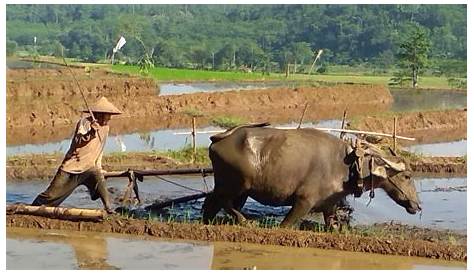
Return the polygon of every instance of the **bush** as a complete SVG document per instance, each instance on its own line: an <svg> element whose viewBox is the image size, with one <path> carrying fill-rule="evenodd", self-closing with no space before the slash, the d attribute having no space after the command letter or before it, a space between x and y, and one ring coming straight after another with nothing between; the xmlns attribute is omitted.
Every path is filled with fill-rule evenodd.
<svg viewBox="0 0 474 274"><path fill-rule="evenodd" d="M17 43L15 41L7 40L6 47L6 55L9 56L13 56L15 54L17 46Z"/></svg>
<svg viewBox="0 0 474 274"><path fill-rule="evenodd" d="M467 88L467 79L451 78L449 78L448 81L448 85L453 88Z"/></svg>
<svg viewBox="0 0 474 274"><path fill-rule="evenodd" d="M211 123L216 126L228 129L236 126L241 125L246 123L246 120L240 117L224 116L220 116L212 119Z"/></svg>

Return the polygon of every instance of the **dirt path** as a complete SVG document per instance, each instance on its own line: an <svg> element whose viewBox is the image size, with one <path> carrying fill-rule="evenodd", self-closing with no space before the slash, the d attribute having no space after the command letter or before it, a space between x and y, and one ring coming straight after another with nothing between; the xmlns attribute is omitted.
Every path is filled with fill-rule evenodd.
<svg viewBox="0 0 474 274"><path fill-rule="evenodd" d="M110 232L117 233L139 235L149 235L161 238L209 241L220 241L241 242L300 247L308 247L397 255L425 257L449 260L467 261L467 250L466 245L447 241L440 241L440 237L427 240L420 238L403 239L393 236L389 231L383 235L372 235L368 236L346 233L319 233L315 232L284 229L266 229L227 225L204 225L197 223L165 223L142 220L126 219L118 217L113 217L100 222L72 221L53 219L43 217L22 215L6 215L6 227L15 227L45 229L54 229L78 231Z"/></svg>
<svg viewBox="0 0 474 274"><path fill-rule="evenodd" d="M125 154L116 154L104 155L103 162L104 169L108 171L123 171L129 169L143 170L148 169L164 169L187 168L194 167L199 168L212 166L209 160L200 163L194 164L187 162L180 162L171 158L155 153L130 152ZM34 154L30 155L12 156L7 159L6 168L6 178L9 180L18 181L30 179L50 179L55 173L64 156L61 154ZM418 172L424 172L449 175L458 175L465 176L467 172L467 167L466 160L462 157L419 157L410 161L411 171Z"/></svg>

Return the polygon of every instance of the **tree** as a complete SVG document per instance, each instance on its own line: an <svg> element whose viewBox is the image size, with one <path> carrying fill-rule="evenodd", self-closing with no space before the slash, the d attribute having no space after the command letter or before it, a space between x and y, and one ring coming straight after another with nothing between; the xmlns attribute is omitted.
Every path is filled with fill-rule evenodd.
<svg viewBox="0 0 474 274"><path fill-rule="evenodd" d="M17 47L17 43L14 41L7 40L6 47L6 55L9 56L10 56L14 55Z"/></svg>
<svg viewBox="0 0 474 274"><path fill-rule="evenodd" d="M414 27L409 33L407 37L400 45L399 51L397 55L400 68L403 70L408 69L411 73L412 87L416 88L418 84L418 76L422 73L422 69L427 66L428 62L428 53L430 49L431 44L428 38L425 30L418 26L414 26Z"/></svg>

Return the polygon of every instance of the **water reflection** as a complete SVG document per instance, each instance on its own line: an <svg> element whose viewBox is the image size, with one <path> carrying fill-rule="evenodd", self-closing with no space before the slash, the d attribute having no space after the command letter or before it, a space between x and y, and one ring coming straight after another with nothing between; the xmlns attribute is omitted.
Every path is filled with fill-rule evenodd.
<svg viewBox="0 0 474 274"><path fill-rule="evenodd" d="M446 90L425 91L401 90L396 89L391 91L394 101L391 108L391 111L400 112L411 111L434 110L432 109L440 110L465 108L467 105L467 92L458 92Z"/></svg>
<svg viewBox="0 0 474 274"><path fill-rule="evenodd" d="M7 269L161 269L165 270L180 269L210 269L213 253L213 246L206 244L160 241L137 237L129 238L117 235L113 236L99 233L89 233L79 232L31 230L14 228L9 228L7 232L6 255Z"/></svg>
<svg viewBox="0 0 474 274"><path fill-rule="evenodd" d="M246 90L265 89L277 87L286 87L294 85L294 84L282 82L200 82L189 84L163 84L159 85L159 95L172 95L187 94L201 92L213 92L236 91Z"/></svg>
<svg viewBox="0 0 474 274"><path fill-rule="evenodd" d="M368 193L364 193L359 199L348 199L349 202L355 209L353 217L358 224L371 224L377 222L393 220L405 224L441 229L451 229L463 232L467 232L467 177L462 178L415 178L415 184L423 210L421 214L411 215L407 213L405 209L401 207L388 197L383 190L377 189L375 192L375 198L371 201L369 206L367 206L370 200Z"/></svg>
<svg viewBox="0 0 474 274"><path fill-rule="evenodd" d="M183 269L255 269L259 270L268 269L466 269L466 262L454 262L416 257L409 257L309 248L303 248L243 243L219 242L173 241L158 240L151 237L87 232L7 228L6 239L6 265L8 270L17 269L133 269L164 270Z"/></svg>
<svg viewBox="0 0 474 274"><path fill-rule="evenodd" d="M407 147L406 150L407 150L413 153L419 154L425 156L450 156L454 157L458 156L459 157L467 155L467 140L459 140L461 141L448 142L429 144L420 144Z"/></svg>

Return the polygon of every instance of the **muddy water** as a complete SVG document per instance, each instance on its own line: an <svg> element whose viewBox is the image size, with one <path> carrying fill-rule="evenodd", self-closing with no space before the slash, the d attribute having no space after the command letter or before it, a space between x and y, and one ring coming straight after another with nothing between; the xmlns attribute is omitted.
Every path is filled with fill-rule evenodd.
<svg viewBox="0 0 474 274"><path fill-rule="evenodd" d="M467 178L417 178L415 182L422 208L423 208L422 214L411 215L406 212L405 209L397 205L381 190L375 190L375 197L367 207L370 200L367 192L360 199L355 199L347 198L355 210L353 216L357 223L364 224L370 224L376 222L393 220L406 224L439 229L451 229L463 232L467 231Z"/></svg>
<svg viewBox="0 0 474 274"><path fill-rule="evenodd" d="M461 141L447 142L438 143L430 144L422 144L410 146L405 149L411 152L419 154L426 156L463 156L467 155L467 140L459 140Z"/></svg>
<svg viewBox="0 0 474 274"><path fill-rule="evenodd" d="M368 192L359 198L355 199L351 196L346 199L355 209L353 216L353 224L369 224L393 221L423 227L441 229L452 229L463 233L467 231L467 203L466 199L467 183L467 178L416 178L415 182L419 197L421 201L423 210L422 214L412 215L408 214L405 209L399 206L381 190L376 190L375 197L367 207L369 201ZM139 184L140 194L145 206L157 201L162 201L206 191L212 190L214 184L212 176L206 177L205 182L198 176L167 176L160 177L180 184L192 189L184 189L155 177L146 177L144 182ZM24 203L31 203L39 192L45 190L49 182L45 181L28 181L26 182L6 183L6 200L7 204L19 202ZM203 199L178 205L172 208L150 215L139 209L137 215L141 212L147 217L151 217L161 220L193 220L201 218L201 210ZM249 198L243 209L244 214L250 217L259 219L264 223L279 223L291 207L276 207L264 206ZM62 206L90 208L102 208L101 201L91 201L86 188L81 185L74 193L63 202ZM113 191L112 198L116 201L120 197L127 183L126 178L112 178L107 181L109 188ZM314 214L306 217L321 222L321 214ZM117 201L114 206L121 206Z"/></svg>
<svg viewBox="0 0 474 274"><path fill-rule="evenodd" d="M198 243L158 240L142 237L126 237L122 235L118 235L95 233L73 232L46 230L45 231L14 228L8 228L6 240L6 255L7 269L164 269L168 270L177 269L210 269L213 255L213 246L206 243Z"/></svg>
<svg viewBox="0 0 474 274"><path fill-rule="evenodd" d="M174 95L194 93L201 92L216 92L248 90L262 89L266 89L276 87L290 87L295 84L280 82L203 82L199 83L185 84L177 84L173 83L163 84L159 85L159 95Z"/></svg>
<svg viewBox="0 0 474 274"><path fill-rule="evenodd" d="M8 228L6 236L6 269L13 269L162 269L166 270L179 269L466 269L466 264L461 262L453 262L413 257L393 256L317 249L313 248L300 248L239 243L217 242L175 241L139 236L83 232L73 232L49 230L36 230L16 228Z"/></svg>
<svg viewBox="0 0 474 274"><path fill-rule="evenodd" d="M37 69L48 68L48 69L53 68L59 68L64 67L59 65L46 63L36 63L28 61L25 61L13 58L8 58L7 57L6 62L7 69L29 69L33 68Z"/></svg>
<svg viewBox="0 0 474 274"><path fill-rule="evenodd" d="M448 90L424 91L402 90L391 90L391 93L394 99L391 109L393 111L415 111L439 109L452 109L465 108L467 105L467 92L455 92Z"/></svg>
<svg viewBox="0 0 474 274"><path fill-rule="evenodd" d="M175 133L191 132L190 128L185 129L175 129L161 130L143 133L126 134L109 137L105 148L105 153L116 152L123 151L123 144L125 147L125 151L134 152L143 152L155 150L159 151L174 150L180 149L192 143L191 135L176 135ZM70 143L70 139L66 139L59 142L52 142L44 144L28 144L16 146L7 146L6 151L7 156L30 153L47 153L60 152L64 153L68 150ZM302 123L302 127L317 127L338 128L342 125L340 120L325 120L315 123ZM216 133L203 133L197 134L196 141L197 146L210 146L210 141L209 137ZM216 127L204 127L196 130L202 132L219 130L223 129ZM280 127L291 127L295 128L299 125L296 123L274 125Z"/></svg>

